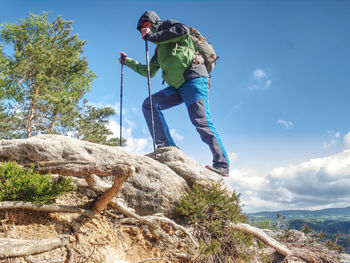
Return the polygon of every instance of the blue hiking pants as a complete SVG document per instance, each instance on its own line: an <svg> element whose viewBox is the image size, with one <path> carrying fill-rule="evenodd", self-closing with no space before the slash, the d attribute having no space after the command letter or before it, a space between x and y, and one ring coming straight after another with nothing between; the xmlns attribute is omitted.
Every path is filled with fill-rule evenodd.
<svg viewBox="0 0 350 263"><path fill-rule="evenodd" d="M229 161L227 155L211 119L209 111L208 90L209 92L208 77L199 77L186 82L183 85L177 89L173 87L168 87L152 95L153 110L154 114L155 141L156 147L169 146L176 146L163 115L162 111L181 104L184 102L188 110L189 116L192 123L195 127L200 135L202 141L208 145L213 155L213 166L227 168L229 167ZM144 116L151 134L152 135L151 111L149 97L144 102L142 108Z"/></svg>

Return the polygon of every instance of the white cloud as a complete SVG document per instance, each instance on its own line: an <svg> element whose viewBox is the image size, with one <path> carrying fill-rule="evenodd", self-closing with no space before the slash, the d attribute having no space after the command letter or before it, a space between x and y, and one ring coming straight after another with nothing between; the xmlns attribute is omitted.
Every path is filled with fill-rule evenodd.
<svg viewBox="0 0 350 263"><path fill-rule="evenodd" d="M253 75L256 80L267 78L267 77L266 73L259 68L253 71Z"/></svg>
<svg viewBox="0 0 350 263"><path fill-rule="evenodd" d="M248 88L250 90L263 90L267 89L271 86L272 82L271 80L266 73L262 69L258 68L252 72L252 79L250 84Z"/></svg>
<svg viewBox="0 0 350 263"><path fill-rule="evenodd" d="M340 133L338 132L334 132L330 131L329 133L328 131L329 137L328 141L324 142L323 147L324 148L326 149L331 147L336 144L337 144L337 141L338 143L340 137Z"/></svg>
<svg viewBox="0 0 350 263"><path fill-rule="evenodd" d="M136 124L135 123L128 120L125 120L126 125L124 126L122 131L122 135L127 141L126 149L127 149L132 152L134 152L140 154L144 154L152 151L153 150L152 146L153 144L152 139L151 137L139 138L135 138L133 135L133 130L136 126ZM114 136L119 137L120 135L120 126L116 121L112 120L109 121L108 127L112 132Z"/></svg>
<svg viewBox="0 0 350 263"><path fill-rule="evenodd" d="M225 181L241 195L241 199L247 211L275 210L288 209L318 209L330 207L337 207L348 206L350 199L350 150L345 150L344 152L323 158L315 158L297 165L293 165L273 169L268 173L264 174L258 171L250 170L243 170L231 171L231 177Z"/></svg>
<svg viewBox="0 0 350 263"><path fill-rule="evenodd" d="M109 107L114 109L116 113L116 115L119 115L120 113L120 104L121 103L117 102L114 104L107 104L92 102L88 101L90 102L88 104L93 106L97 108L100 108ZM126 109L122 109L123 111L123 115L128 113Z"/></svg>
<svg viewBox="0 0 350 263"><path fill-rule="evenodd" d="M184 139L184 135L183 137L182 135L178 133L176 129L170 129L170 133L172 137L173 137L175 141L181 141Z"/></svg>
<svg viewBox="0 0 350 263"><path fill-rule="evenodd" d="M228 154L228 156L230 163L233 163L238 157L238 155L236 153L232 152Z"/></svg>
<svg viewBox="0 0 350 263"><path fill-rule="evenodd" d="M350 149L350 132L346 134L344 138L344 146L346 149Z"/></svg>
<svg viewBox="0 0 350 263"><path fill-rule="evenodd" d="M267 89L271 86L272 82L269 78L268 80L266 80L264 85L264 89Z"/></svg>
<svg viewBox="0 0 350 263"><path fill-rule="evenodd" d="M123 107L123 123L122 136L127 140L127 144L125 148L130 151L140 154L144 154L153 151L153 142L150 136L148 130L145 134L146 137L139 137L141 138L134 137L133 131L137 128L137 124L129 119L130 114L139 114L135 107L129 110ZM100 103L88 102L95 107L100 108L105 107L109 107L113 108L116 112L115 116L109 119L109 124L106 126L114 133L110 137L120 137L119 113L120 115L120 105L119 101L114 104L104 104Z"/></svg>
<svg viewBox="0 0 350 263"><path fill-rule="evenodd" d="M286 129L290 129L294 127L294 124L290 121L282 120L278 120L277 123L281 125Z"/></svg>

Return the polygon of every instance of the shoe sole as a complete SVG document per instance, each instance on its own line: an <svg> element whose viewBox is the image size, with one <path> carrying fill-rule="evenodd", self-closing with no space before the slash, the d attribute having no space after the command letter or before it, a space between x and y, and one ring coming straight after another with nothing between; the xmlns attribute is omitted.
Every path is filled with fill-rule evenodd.
<svg viewBox="0 0 350 263"><path fill-rule="evenodd" d="M213 172L223 177L228 177L231 175L227 174L223 174L218 172L219 171L213 170L210 166L206 166L204 167L208 169L208 170Z"/></svg>

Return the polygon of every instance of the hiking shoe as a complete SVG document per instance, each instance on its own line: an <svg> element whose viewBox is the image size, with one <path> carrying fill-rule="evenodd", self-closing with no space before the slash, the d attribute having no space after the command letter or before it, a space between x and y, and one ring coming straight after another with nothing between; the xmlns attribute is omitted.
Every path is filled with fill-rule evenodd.
<svg viewBox="0 0 350 263"><path fill-rule="evenodd" d="M207 168L207 169L216 173L224 177L228 177L230 176L229 173L229 169L227 168L219 167L215 167L208 165L204 167Z"/></svg>
<svg viewBox="0 0 350 263"><path fill-rule="evenodd" d="M177 146L159 146L156 148L156 152L157 154L162 153L166 151L171 150L173 147L179 149ZM152 158L155 157L155 152L153 152L155 151L151 152L147 154L144 155Z"/></svg>

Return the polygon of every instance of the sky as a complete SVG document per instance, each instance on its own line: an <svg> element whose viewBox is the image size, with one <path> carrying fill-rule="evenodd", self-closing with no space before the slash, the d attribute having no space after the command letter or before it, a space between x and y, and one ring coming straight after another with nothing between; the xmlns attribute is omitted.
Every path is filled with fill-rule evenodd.
<svg viewBox="0 0 350 263"><path fill-rule="evenodd" d="M110 119L110 129L119 137L119 123L121 67L117 60L121 51L145 64L145 45L136 29L137 21L145 10L154 10L163 19L176 19L199 30L211 42L219 58L211 79L210 102L211 116L231 161L231 177L224 180L240 195L245 212L272 211L284 209L316 209L348 206L350 202L350 132L349 122L350 104L350 1L341 0L279 0L232 1L226 0L181 0L177 1L105 0L0 0L0 23L16 23L31 13L40 14L44 11L50 11L49 20L53 20L60 14L64 20L74 20L73 28L79 39L87 41L84 51L92 70L99 77L94 81L92 90L86 97L96 106L112 106L118 113ZM152 151L153 145L141 111L142 102L148 95L147 79L124 67L123 133L127 140L127 149L142 154ZM204 165L211 164L212 156L208 147L203 143L189 119L185 105L181 105L163 112L177 144L183 152ZM152 93L165 87L159 74L151 80ZM150 42L149 49L152 57L155 46Z"/></svg>

